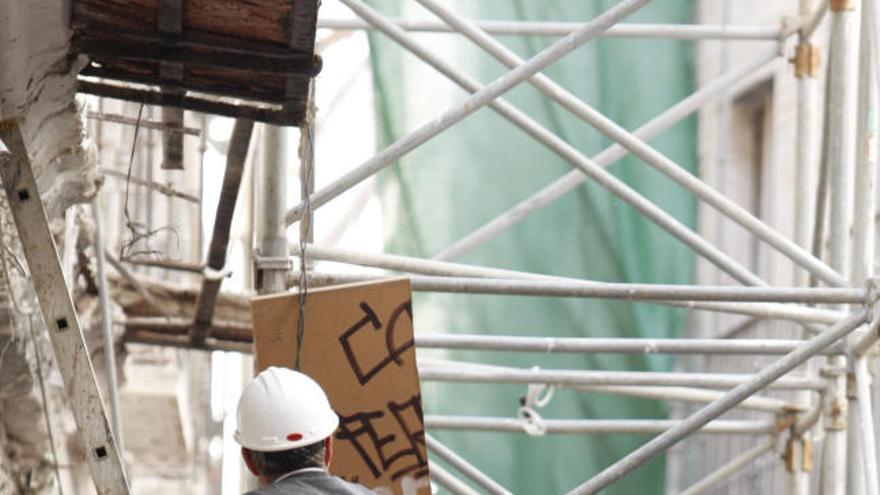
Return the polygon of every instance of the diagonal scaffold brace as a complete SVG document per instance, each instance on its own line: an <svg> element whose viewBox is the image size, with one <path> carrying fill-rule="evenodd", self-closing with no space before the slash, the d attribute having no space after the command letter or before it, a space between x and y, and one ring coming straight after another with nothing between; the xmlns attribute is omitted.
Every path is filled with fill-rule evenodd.
<svg viewBox="0 0 880 495"><path fill-rule="evenodd" d="M98 495L117 495L130 493L117 445L113 436L81 330L80 324L67 287L21 131L17 122L9 120L0 122L0 175L26 258L32 280L77 427L83 439L86 458Z"/></svg>

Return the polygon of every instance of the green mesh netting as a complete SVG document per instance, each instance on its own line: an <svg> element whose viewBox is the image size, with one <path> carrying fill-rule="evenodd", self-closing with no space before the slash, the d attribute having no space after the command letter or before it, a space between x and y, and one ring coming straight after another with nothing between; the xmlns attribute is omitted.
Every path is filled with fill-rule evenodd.
<svg viewBox="0 0 880 495"><path fill-rule="evenodd" d="M487 107L405 157L380 177L389 252L428 258L568 171L572 167ZM505 233L460 258L460 262L605 281L689 284L693 279L693 255L687 248L597 185L587 182L555 203L535 213ZM680 311L658 306L597 300L434 294L415 295L416 331L516 335L620 337L668 337L678 335L683 323ZM685 41L603 39L591 42L546 70L546 74L628 129L633 129L692 92L692 46ZM516 493L562 494L643 443L647 435L551 435L533 438L521 433L459 432L441 431L435 436ZM370 35L381 147L391 142L464 99L466 93L382 35ZM619 355L539 355L463 352L424 352L419 358L439 358L530 367L624 370L670 370L673 361L667 356ZM526 387L423 383L426 414L513 416ZM444 0L443 4L472 19L502 19L587 21L616 3L612 1L482 1ZM557 391L550 405L539 412L546 418L666 418L667 411L661 402L581 392ZM611 141L524 83L504 97L590 157L606 147ZM609 170L685 223L694 226L696 210L693 198L639 160L626 158L613 165ZM456 67L486 84L507 70L459 35L422 33L414 36ZM691 118L651 141L662 152L693 172L696 166L695 123ZM606 490L606 494L663 493L664 461L659 458ZM670 0L641 9L627 21L685 23L692 20L692 1ZM371 4L388 16L429 17L417 3L406 0L371 0ZM498 39L527 59L554 41L550 38L503 36Z"/></svg>

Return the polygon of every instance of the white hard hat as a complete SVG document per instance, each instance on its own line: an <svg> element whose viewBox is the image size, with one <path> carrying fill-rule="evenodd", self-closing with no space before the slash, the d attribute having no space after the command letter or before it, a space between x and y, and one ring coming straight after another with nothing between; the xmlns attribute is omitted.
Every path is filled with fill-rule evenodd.
<svg viewBox="0 0 880 495"><path fill-rule="evenodd" d="M316 443L330 436L338 426L338 416L334 413L322 388L312 379L306 375L286 368L270 367L257 375L243 390L237 409L237 429L233 437L241 446L256 451L271 452L292 449Z"/></svg>

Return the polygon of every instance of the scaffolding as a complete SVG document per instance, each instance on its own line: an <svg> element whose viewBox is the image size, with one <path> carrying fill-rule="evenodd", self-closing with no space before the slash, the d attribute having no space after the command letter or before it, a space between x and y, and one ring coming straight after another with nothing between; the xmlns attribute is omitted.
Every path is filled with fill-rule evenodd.
<svg viewBox="0 0 880 495"><path fill-rule="evenodd" d="M359 0L341 0L359 19L319 19L319 27L338 32L366 29L381 32L470 94L464 101L408 133L324 187L314 188L313 114L304 124L301 146L301 203L284 212L287 189L278 128L265 127L258 190L265 192L257 206L256 287L262 293L375 278L381 275L319 272L315 263L326 261L408 274L416 291L455 293L617 299L796 323L802 331L799 339L674 338L670 339L570 338L416 334L416 348L549 353L612 353L761 356L771 359L756 373L606 371L567 369L527 369L458 361L422 360L419 373L422 381L519 384L538 391L551 387L689 403L696 407L682 418L649 420L544 419L528 409L518 417L426 416L427 430L522 431L533 434L658 433L650 441L567 492L572 495L597 493L697 432L718 435L765 435L762 440L679 493L693 494L708 491L783 446L789 494L811 494L811 483L821 482L822 493L880 495L871 367L880 333L880 311L875 273L876 145L880 9L875 1L800 1L800 9L777 28L722 25L646 25L621 22L649 0L624 0L586 23L470 20L432 0L415 0L437 19L421 20L388 17ZM483 107L489 107L572 165L573 170L429 259L354 251L312 243L313 210L321 208ZM670 285L611 283L462 264L454 261L589 179L604 187L741 285ZM655 149L646 141L760 74L777 69L791 47L798 91L796 132L795 237L791 239ZM542 70L599 36L776 42L776 46L729 70L632 132L627 130L543 74ZM230 228L254 122L240 117L235 126L206 265L153 264L153 269L194 271L202 276L202 289L193 319L142 318L125 321L126 341L194 349L250 352L250 328L213 319L214 306L224 275ZM685 225L605 169L625 155L633 155L691 193L708 208L741 226L798 267L794 286L772 286L704 236ZM590 158L502 97L525 82L615 143ZM460 34L510 70L486 85L467 75L412 36L410 32L444 32ZM513 493L428 434L426 447L455 471L432 465L432 478L454 494L471 494L475 490L455 476L462 475L489 494ZM526 61L495 38L501 35L547 35L559 39ZM820 66L815 31L826 19L830 26L826 101L820 102ZM818 478L810 474L813 455L807 432L820 428L825 437ZM203 199L154 182L143 185L174 198L197 202ZM146 125L128 117L93 112L89 117L104 122ZM732 410L759 412L762 419L717 419ZM287 245L286 227L300 226L300 243ZM769 389L795 391L785 399L763 393ZM205 129L186 129L185 134L204 135ZM114 429L120 428L114 403Z"/></svg>
<svg viewBox="0 0 880 495"><path fill-rule="evenodd" d="M397 140L361 165L310 195L311 208L319 208L482 107L488 106L573 165L574 170L445 249L430 260L365 253L312 245L290 255L410 273L416 291L623 299L798 322L803 329L801 340L723 339L568 339L466 335L418 335L417 347L492 351L735 354L780 354L754 375L519 369L460 362L421 362L421 380L534 384L693 402L701 406L679 421L539 420L532 418L427 417L427 428L500 431L585 432L660 432L655 438L569 491L572 495L596 493L696 432L733 432L767 428L771 437L733 459L680 493L703 493L775 449L778 441L785 440L791 493L809 493L809 472L804 433L814 427L824 428L826 439L821 471L822 493L879 493L869 360L878 336L875 283L873 277L876 158L874 149L877 89L874 2L801 2L800 9L777 29L750 26L668 25L625 24L620 21L647 2L623 1L588 23L472 21L432 0L417 0L436 20L389 18L357 0L342 0L360 19L320 19L319 26L332 30L378 30L471 94L465 101ZM743 286L669 286L605 283L459 264L451 262L588 179L602 185ZM795 44L794 68L798 81L796 236L791 240L653 148L646 141L748 78L777 63L791 44ZM597 36L646 37L698 40L777 40L778 46L733 69L631 133L541 73L549 65ZM607 166L626 154L634 155L780 253L799 268L797 287L771 287L753 272L606 171ZM615 143L590 159L500 97L525 81ZM510 69L508 73L483 86L410 36L413 31L458 33ZM429 436L428 449L489 493L510 492ZM494 38L500 34L558 36L562 38L526 61ZM819 59L814 33L825 16L831 18L827 99L822 108L818 99ZM774 411L775 421L725 423L716 418L737 407ZM325 284L362 279L363 275L307 273L311 283ZM790 387L800 390L793 402L758 395L768 387ZM826 116L821 172L815 169L819 121L823 112ZM827 365L794 373L803 363L824 353ZM304 204L290 209L285 217L290 225L303 218ZM436 480L455 493L468 493L442 473ZM823 234L830 240L826 260L819 257ZM281 259L261 258L258 263L279 263Z"/></svg>

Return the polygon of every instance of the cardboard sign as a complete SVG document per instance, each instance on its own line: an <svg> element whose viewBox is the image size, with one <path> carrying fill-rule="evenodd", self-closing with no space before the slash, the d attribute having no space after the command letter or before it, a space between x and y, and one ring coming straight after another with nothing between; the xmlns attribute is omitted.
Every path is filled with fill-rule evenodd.
<svg viewBox="0 0 880 495"><path fill-rule="evenodd" d="M410 283L408 279L394 279L389 281L359 283L309 290L305 306L305 320L300 359L301 370L321 384L340 418L340 425L335 435L331 471L338 476L364 485L383 495L430 495L421 401L414 346ZM297 347L296 333L300 298L295 292L254 298L251 303L257 370L271 366L294 367Z"/></svg>

